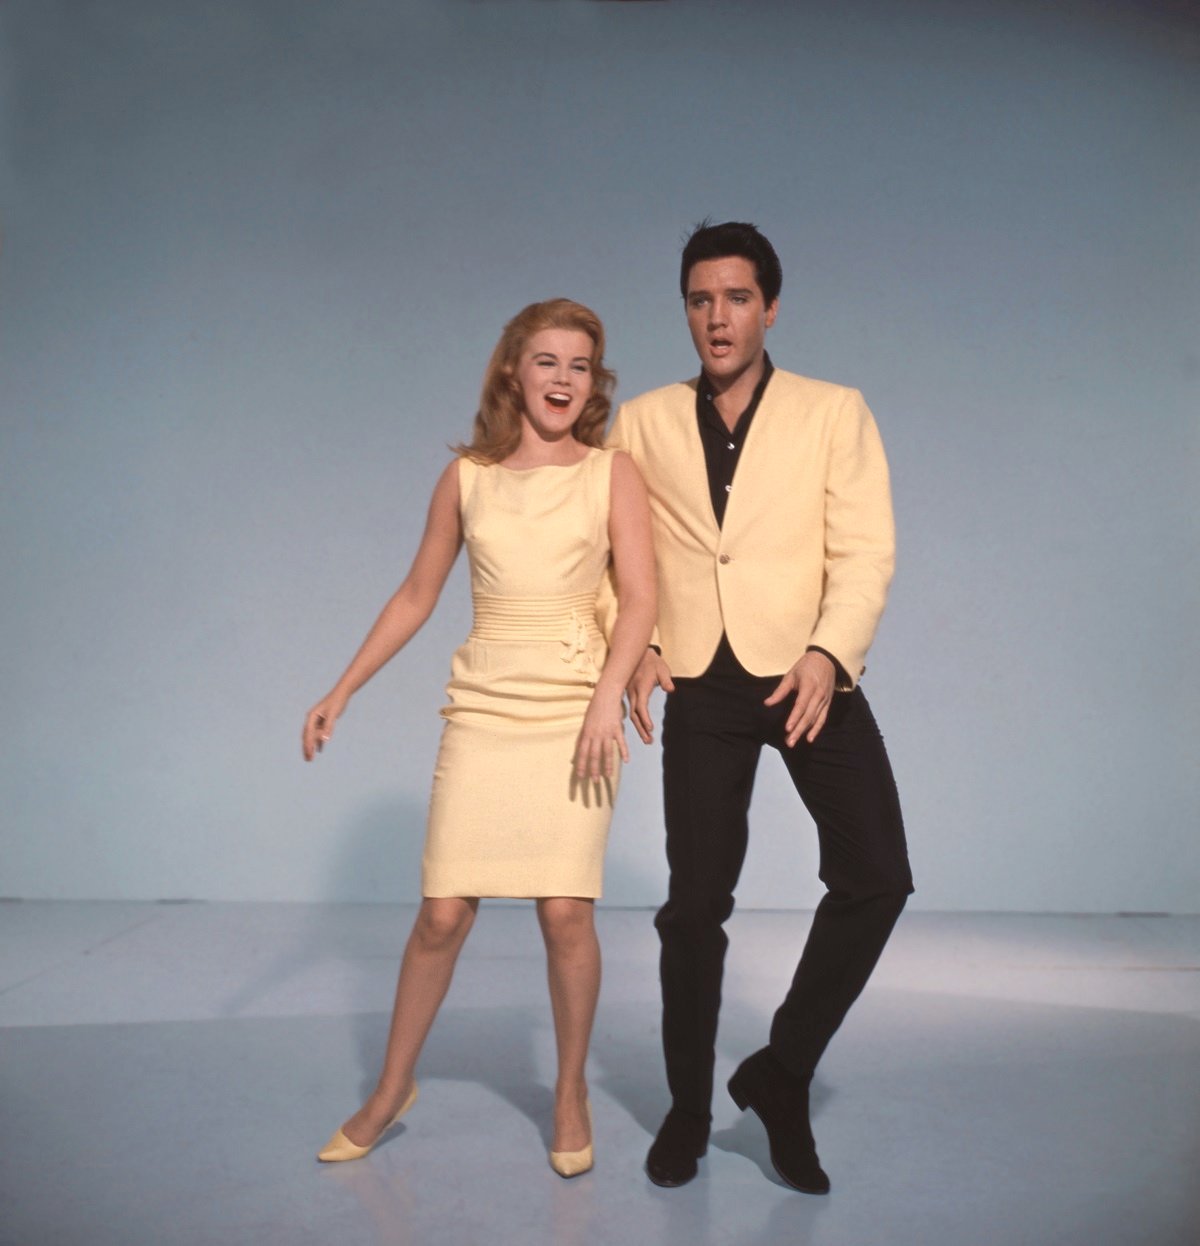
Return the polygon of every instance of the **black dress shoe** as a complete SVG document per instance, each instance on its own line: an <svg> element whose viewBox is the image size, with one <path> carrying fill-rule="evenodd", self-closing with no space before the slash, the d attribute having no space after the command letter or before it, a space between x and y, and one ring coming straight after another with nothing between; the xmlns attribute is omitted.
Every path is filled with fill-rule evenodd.
<svg viewBox="0 0 1200 1246"><path fill-rule="evenodd" d="M647 1155L646 1172L651 1181L658 1186L671 1188L684 1185L697 1175L698 1159L706 1154L710 1127L709 1119L673 1107L667 1114Z"/></svg>
<svg viewBox="0 0 1200 1246"><path fill-rule="evenodd" d="M812 1194L824 1194L830 1191L830 1181L820 1165L809 1123L809 1086L812 1076L800 1077L786 1070L766 1047L743 1061L728 1083L729 1092L740 1110L750 1108L758 1115L767 1132L772 1163L780 1178L793 1189Z"/></svg>

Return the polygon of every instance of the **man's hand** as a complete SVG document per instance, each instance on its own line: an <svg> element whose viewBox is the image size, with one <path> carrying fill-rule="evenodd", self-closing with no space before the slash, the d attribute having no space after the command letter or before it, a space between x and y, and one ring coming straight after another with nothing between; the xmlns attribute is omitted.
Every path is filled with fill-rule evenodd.
<svg viewBox="0 0 1200 1246"><path fill-rule="evenodd" d="M823 728L834 693L836 672L834 664L823 652L809 651L804 654L783 677L775 690L765 701L765 705L776 705L795 692L795 702L788 716L785 726L787 747L793 747L803 735L810 744Z"/></svg>
<svg viewBox="0 0 1200 1246"><path fill-rule="evenodd" d="M631 719L642 741L649 745L653 740L653 724L649 711L650 696L656 685L668 693L675 691L667 664L654 649L648 648L627 687Z"/></svg>

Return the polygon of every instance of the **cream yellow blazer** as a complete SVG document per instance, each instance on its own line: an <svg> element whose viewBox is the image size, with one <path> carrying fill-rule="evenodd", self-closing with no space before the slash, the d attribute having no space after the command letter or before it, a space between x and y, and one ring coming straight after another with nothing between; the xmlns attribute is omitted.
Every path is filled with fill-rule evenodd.
<svg viewBox="0 0 1200 1246"><path fill-rule="evenodd" d="M698 676L708 667L724 630L739 661L754 675L783 674L813 644L835 655L854 684L865 669L865 657L883 610L894 566L894 530L888 471L882 443L871 414L859 391L776 369L770 378L741 454L721 528L712 510L703 448L696 421L696 379L650 391L620 406L607 443L631 453L649 489L658 573L658 641L673 676Z"/></svg>

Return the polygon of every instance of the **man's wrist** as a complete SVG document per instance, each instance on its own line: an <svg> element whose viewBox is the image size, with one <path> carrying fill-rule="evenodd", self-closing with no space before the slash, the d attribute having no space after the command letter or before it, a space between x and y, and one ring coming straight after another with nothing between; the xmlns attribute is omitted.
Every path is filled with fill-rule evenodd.
<svg viewBox="0 0 1200 1246"><path fill-rule="evenodd" d="M833 665L835 678L835 687L841 689L849 689L852 685L851 681L844 668L834 655L820 646L810 645L806 647L806 652L812 652L819 653L830 661Z"/></svg>

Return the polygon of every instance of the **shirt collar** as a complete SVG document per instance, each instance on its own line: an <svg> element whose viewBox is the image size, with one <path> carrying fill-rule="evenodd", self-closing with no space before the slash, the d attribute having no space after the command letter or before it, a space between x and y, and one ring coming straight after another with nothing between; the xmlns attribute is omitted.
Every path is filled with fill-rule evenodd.
<svg viewBox="0 0 1200 1246"><path fill-rule="evenodd" d="M702 370L697 387L697 412L700 418L710 422L715 421L727 434L728 430L715 406L715 393L706 374ZM741 414L735 424L735 431L754 416L770 379L775 369L768 355L764 350L764 362L763 373L746 408Z"/></svg>

